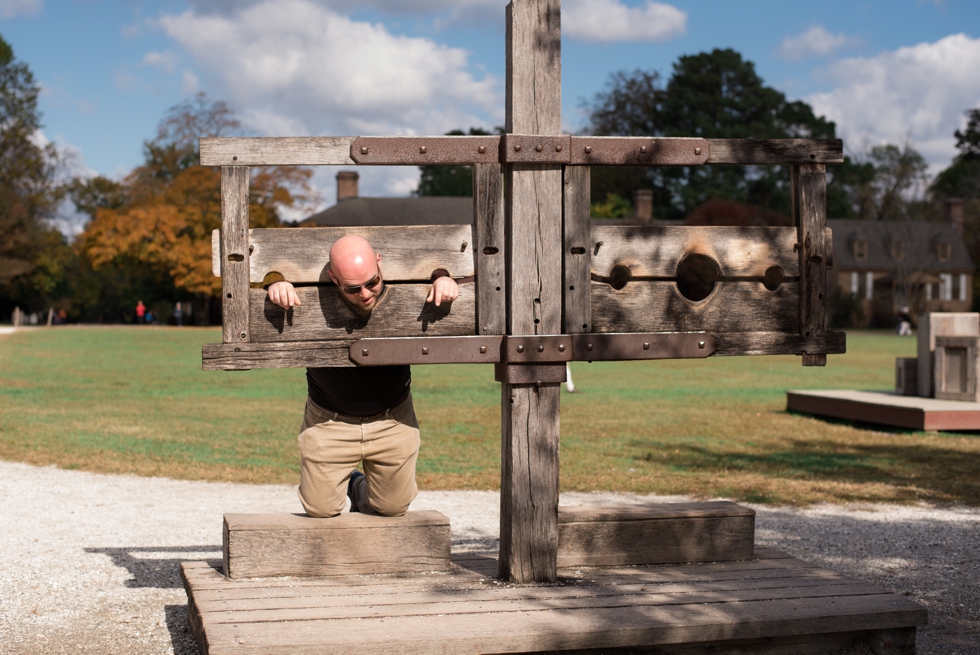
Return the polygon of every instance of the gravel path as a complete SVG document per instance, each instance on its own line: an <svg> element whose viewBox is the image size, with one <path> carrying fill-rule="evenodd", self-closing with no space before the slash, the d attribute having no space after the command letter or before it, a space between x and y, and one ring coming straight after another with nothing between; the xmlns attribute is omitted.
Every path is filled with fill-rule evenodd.
<svg viewBox="0 0 980 655"><path fill-rule="evenodd" d="M132 653L192 655L198 653L186 627L186 598L179 580L178 562L190 559L220 559L222 513L231 512L297 512L300 508L294 488L102 475L0 461L0 518L3 565L0 569L0 653ZM919 654L966 655L980 653L980 509L959 507L848 505L806 509L757 506L757 541L910 596L930 609L930 626L919 630ZM498 494L490 491L422 492L412 509L436 509L451 517L455 550L496 548ZM563 494L565 504L635 503L650 499L635 494Z"/></svg>

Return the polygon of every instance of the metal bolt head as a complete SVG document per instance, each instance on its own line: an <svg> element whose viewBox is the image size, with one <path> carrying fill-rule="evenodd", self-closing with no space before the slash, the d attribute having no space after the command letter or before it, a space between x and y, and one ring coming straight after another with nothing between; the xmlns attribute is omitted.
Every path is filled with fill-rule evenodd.
<svg viewBox="0 0 980 655"><path fill-rule="evenodd" d="M584 152L587 154L591 154L592 150L592 148L591 146L587 146L584 148Z"/></svg>
<svg viewBox="0 0 980 655"><path fill-rule="evenodd" d="M518 353L523 353L524 351L524 346L522 345L518 345L516 349Z"/></svg>
<svg viewBox="0 0 980 655"><path fill-rule="evenodd" d="M364 155L368 154L369 150L367 146L362 146L360 149L361 154Z"/></svg>
<svg viewBox="0 0 980 655"><path fill-rule="evenodd" d="M646 153L648 149L647 146L641 146L640 148L640 152L642 153Z"/></svg>
<svg viewBox="0 0 980 655"><path fill-rule="evenodd" d="M701 153L701 149L702 148L698 147L696 148L695 149L695 155L700 155Z"/></svg>
<svg viewBox="0 0 980 655"><path fill-rule="evenodd" d="M522 150L522 146L520 144L516 144L514 147L514 151L516 152L520 152Z"/></svg>
<svg viewBox="0 0 980 655"><path fill-rule="evenodd" d="M487 347L485 346L480 346L480 352L481 354L485 354L487 351Z"/></svg>
<svg viewBox="0 0 980 655"><path fill-rule="evenodd" d="M420 154L426 154L427 152L427 146L426 146L422 145L424 146L420 146L419 150Z"/></svg>
<svg viewBox="0 0 980 655"><path fill-rule="evenodd" d="M362 356L366 356L365 357L369 355L369 351L367 348L363 348L361 352Z"/></svg>
<svg viewBox="0 0 980 655"><path fill-rule="evenodd" d="M537 347L537 351L539 352L543 352L545 348L544 349L544 345L539 344Z"/></svg>
<svg viewBox="0 0 980 655"><path fill-rule="evenodd" d="M593 344L588 342L586 347L587 351L592 351L593 349Z"/></svg>
<svg viewBox="0 0 980 655"><path fill-rule="evenodd" d="M482 146L482 145L478 147L478 152L481 154L485 154L486 152L486 146Z"/></svg>
<svg viewBox="0 0 980 655"><path fill-rule="evenodd" d="M698 348L700 349L704 349L705 347L705 341L699 341L698 344Z"/></svg>
<svg viewBox="0 0 980 655"><path fill-rule="evenodd" d="M562 152L563 147L561 144L557 144L555 147L555 151L558 152Z"/></svg>
<svg viewBox="0 0 980 655"><path fill-rule="evenodd" d="M429 348L427 347L423 347L422 350L422 354L424 355L428 355L429 351Z"/></svg>
<svg viewBox="0 0 980 655"><path fill-rule="evenodd" d="M562 343L561 342L558 346L559 353L560 352L564 352L565 350L565 345Z"/></svg>
<svg viewBox="0 0 980 655"><path fill-rule="evenodd" d="M650 348L650 343L648 342L643 342L642 346L643 348L643 350L649 350Z"/></svg>
<svg viewBox="0 0 980 655"><path fill-rule="evenodd" d="M535 146L535 150L536 152L540 152L543 150L543 146L539 144Z"/></svg>

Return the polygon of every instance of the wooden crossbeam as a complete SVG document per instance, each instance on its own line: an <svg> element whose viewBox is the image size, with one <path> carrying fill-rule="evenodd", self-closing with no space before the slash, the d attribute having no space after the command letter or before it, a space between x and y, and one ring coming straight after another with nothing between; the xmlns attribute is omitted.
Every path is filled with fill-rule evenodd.
<svg viewBox="0 0 980 655"><path fill-rule="evenodd" d="M843 162L843 145L841 139L694 139L682 137L561 136L569 145L557 153L550 143L538 153L532 142L520 151L501 148L502 136L324 137L213 137L200 139L200 163L204 166L230 166L409 165L471 165L489 163L505 163L522 156L567 165L685 166L708 164L731 165L785 165L811 163L834 164ZM519 136L532 139L538 132L534 132Z"/></svg>

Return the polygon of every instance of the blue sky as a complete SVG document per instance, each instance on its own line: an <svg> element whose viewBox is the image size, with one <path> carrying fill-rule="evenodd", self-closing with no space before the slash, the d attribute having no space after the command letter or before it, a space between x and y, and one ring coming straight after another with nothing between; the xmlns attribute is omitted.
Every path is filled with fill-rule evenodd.
<svg viewBox="0 0 980 655"><path fill-rule="evenodd" d="M152 136L166 109L199 90L229 103L253 134L265 135L382 134L441 133L455 127L502 125L504 69L504 0L159 0L0 0L0 32L42 84L43 136L76 153L76 171L120 177L141 162L141 143ZM836 123L848 151L858 154L876 143L911 141L939 171L955 153L952 131L963 124L963 112L980 103L980 2L964 0L739 1L563 0L563 122L570 132L583 127L582 104L603 88L611 72L651 68L668 75L677 56L730 46L755 63L765 81L793 98L803 98ZM418 181L415 169L361 170L364 195L406 195ZM333 171L321 170L316 178L325 205L333 203Z"/></svg>

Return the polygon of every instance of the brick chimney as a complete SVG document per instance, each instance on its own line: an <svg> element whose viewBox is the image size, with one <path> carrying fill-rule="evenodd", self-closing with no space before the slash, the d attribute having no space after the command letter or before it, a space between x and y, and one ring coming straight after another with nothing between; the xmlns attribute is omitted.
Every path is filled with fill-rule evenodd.
<svg viewBox="0 0 980 655"><path fill-rule="evenodd" d="M653 191L648 189L640 189L633 192L634 217L638 223L646 225L650 224L652 220L653 206Z"/></svg>
<svg viewBox="0 0 980 655"><path fill-rule="evenodd" d="M336 177L337 181L337 202L351 198L357 198L359 194L358 187L359 173L350 171L342 171L337 173Z"/></svg>
<svg viewBox="0 0 980 655"><path fill-rule="evenodd" d="M944 220L954 226L961 237L963 236L964 210L964 201L961 199L946 199L944 206Z"/></svg>

